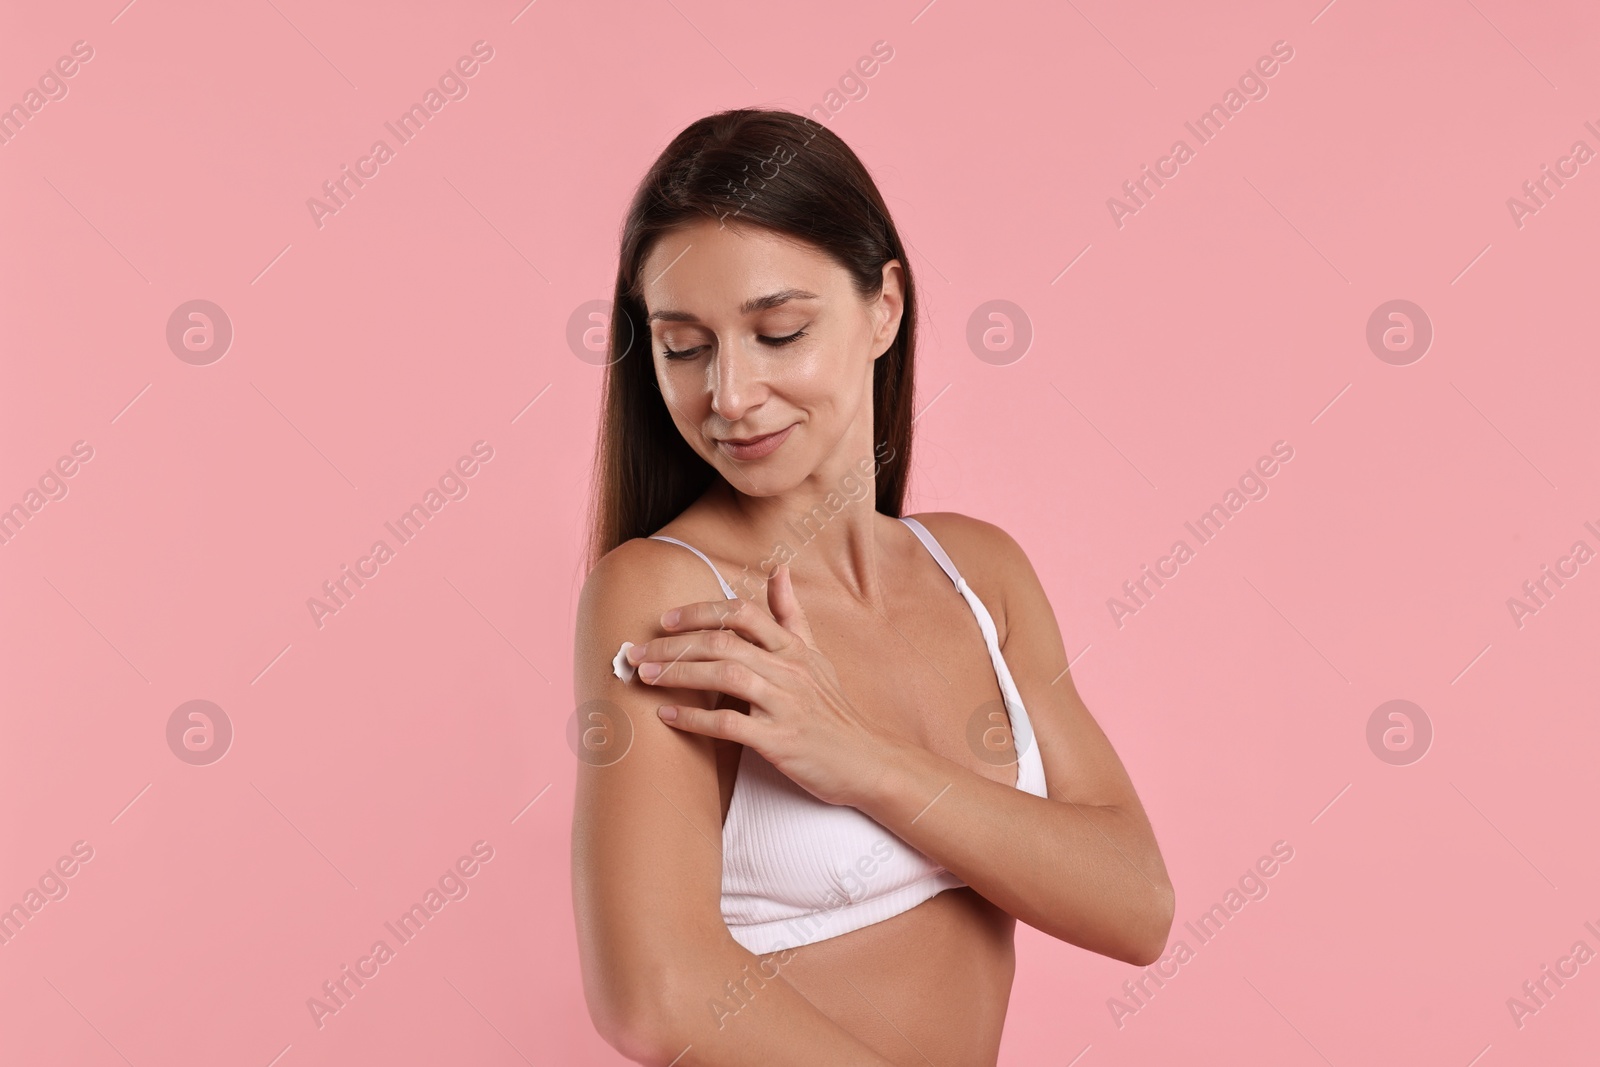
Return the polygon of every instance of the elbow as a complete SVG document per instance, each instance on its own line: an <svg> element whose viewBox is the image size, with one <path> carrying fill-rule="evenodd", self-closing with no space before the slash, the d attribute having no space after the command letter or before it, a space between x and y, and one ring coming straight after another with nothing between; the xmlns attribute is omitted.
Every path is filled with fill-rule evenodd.
<svg viewBox="0 0 1600 1067"><path fill-rule="evenodd" d="M669 991L674 986L662 975L647 975L636 971L628 975L614 974L606 981L604 989L589 992L586 997L592 1021L598 1034L618 1053L633 1063L666 1066L682 1055L687 1040L683 1035L685 1021L677 1005L670 1002Z"/></svg>
<svg viewBox="0 0 1600 1067"><path fill-rule="evenodd" d="M680 1048L673 1052L667 1052L661 1029L648 1024L641 1024L637 1019L628 1019L620 1025L601 1029L600 1034L616 1052L632 1063L662 1067L671 1063L684 1049Z"/></svg>
<svg viewBox="0 0 1600 1067"><path fill-rule="evenodd" d="M623 1009L591 1010L591 1017L600 1036L619 1054L634 1063L649 1065L667 1065L682 1051L681 1047L669 1052L667 1027L662 1024L661 1015L650 1005L636 1005Z"/></svg>
<svg viewBox="0 0 1600 1067"><path fill-rule="evenodd" d="M647 1025L642 1025L639 1017L610 1010L598 1010L591 1004L591 1018L600 1037L621 1056L634 1063L654 1063L658 1043L653 1038L654 1030Z"/></svg>
<svg viewBox="0 0 1600 1067"><path fill-rule="evenodd" d="M619 1054L635 1064L667 1065L684 1049L667 1050L671 1040L666 1013L659 1001L651 997L590 1007L591 1017L600 1036Z"/></svg>
<svg viewBox="0 0 1600 1067"><path fill-rule="evenodd" d="M1152 900L1142 909L1134 926L1139 935L1130 944L1129 951L1123 958L1126 962L1139 966L1151 965L1161 958L1166 949L1175 915L1175 894L1170 884L1164 883L1153 896Z"/></svg>
<svg viewBox="0 0 1600 1067"><path fill-rule="evenodd" d="M608 968L596 973L585 967L585 999L592 1024L600 1037L622 1056L635 1063L654 1063L661 1031L659 1006L649 992L648 984L631 980L624 969Z"/></svg>

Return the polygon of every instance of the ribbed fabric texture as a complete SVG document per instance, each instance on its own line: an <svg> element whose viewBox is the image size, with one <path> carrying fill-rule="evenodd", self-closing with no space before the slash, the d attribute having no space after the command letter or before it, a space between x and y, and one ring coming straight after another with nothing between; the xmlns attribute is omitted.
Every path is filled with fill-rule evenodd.
<svg viewBox="0 0 1600 1067"><path fill-rule="evenodd" d="M740 758L730 807L723 828L722 916L736 942L757 955L810 944L880 922L912 908L944 890L966 884L857 809L822 802L781 773L752 748L744 748ZM902 518L948 575L977 618L997 676L1019 757L1017 787L1038 796L1046 796L1044 771L1025 708L999 648L997 630L987 610L927 529L913 518ZM678 539L656 535L692 550L709 564L728 598L736 596L706 555Z"/></svg>

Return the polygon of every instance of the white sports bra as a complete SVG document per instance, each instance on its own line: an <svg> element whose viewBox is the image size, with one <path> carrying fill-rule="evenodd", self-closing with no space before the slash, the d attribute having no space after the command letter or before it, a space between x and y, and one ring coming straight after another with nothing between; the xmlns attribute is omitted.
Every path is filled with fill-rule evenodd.
<svg viewBox="0 0 1600 1067"><path fill-rule="evenodd" d="M721 913L735 941L753 953L762 954L810 944L877 923L915 907L943 890L966 885L959 877L933 862L856 808L823 803L777 770L752 747L741 752L730 806L722 830L723 859ZM1023 703L999 648L997 631L990 614L928 530L914 518L901 518L935 558L975 614L994 666L1019 758L1017 788L1041 797L1047 794L1043 767ZM707 556L675 537L654 536L693 550L712 568L727 598L737 597Z"/></svg>

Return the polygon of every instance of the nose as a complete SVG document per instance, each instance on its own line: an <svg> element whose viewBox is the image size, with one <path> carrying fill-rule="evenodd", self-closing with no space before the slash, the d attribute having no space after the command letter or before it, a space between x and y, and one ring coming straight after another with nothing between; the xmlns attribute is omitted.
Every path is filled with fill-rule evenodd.
<svg viewBox="0 0 1600 1067"><path fill-rule="evenodd" d="M735 353L731 345L720 346L710 362L712 397L711 407L720 418L730 423L737 422L750 407L756 384L750 359L740 353Z"/></svg>

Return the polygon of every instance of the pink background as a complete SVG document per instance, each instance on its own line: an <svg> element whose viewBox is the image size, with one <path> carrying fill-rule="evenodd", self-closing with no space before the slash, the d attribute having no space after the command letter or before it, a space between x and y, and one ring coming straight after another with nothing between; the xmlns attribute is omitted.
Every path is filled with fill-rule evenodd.
<svg viewBox="0 0 1600 1067"><path fill-rule="evenodd" d="M1059 615L1078 686L1134 776L1177 887L1179 938L1195 956L1120 1028L1107 1005L1137 969L1019 929L1019 967L1001 1063L1549 1064L1592 1053L1600 964L1590 963L1519 1029L1505 1002L1600 923L1594 770L1600 563L1590 562L1519 628L1506 602L1600 523L1593 312L1600 162L1590 162L1520 228L1506 202L1600 123L1596 8L1579 2L1118 4L725 3L215 4L13 4L0 40L0 104L18 101L80 39L94 54L0 151L1 507L19 502L78 440L94 453L0 550L4 721L0 903L18 902L77 840L94 854L0 951L0 1062L85 1064L621 1063L591 1029L579 987L569 889L571 635L600 369L567 341L574 311L609 294L626 199L652 158L690 120L735 105L811 108L881 39L895 53L829 121L874 172L908 244L924 302L913 510L956 510L999 523L1027 549ZM305 1004L479 840L494 850L454 901L319 1030ZM320 229L305 204L480 39L494 49L467 87ZM1117 625L1106 603L1280 439L1295 458L1135 615ZM494 451L425 529L320 628L305 605L481 439ZM168 317L194 298L219 304L235 330L230 349L208 366L180 360L165 340ZM1393 766L1368 747L1367 720L1390 699L1414 701L1434 731L1425 759ZM1395 298L1420 305L1436 334L1420 360L1383 362L1366 343L1368 317ZM193 766L168 745L173 710L197 698L220 706L235 732L224 759ZM1295 52L1214 141L1199 147L1185 128L1281 39ZM1295 855L1208 945L1185 930L1281 839ZM973 312L995 299L1017 304L1034 330L1028 351L980 360L965 338ZM1119 229L1105 203L1182 136L1196 155Z"/></svg>

